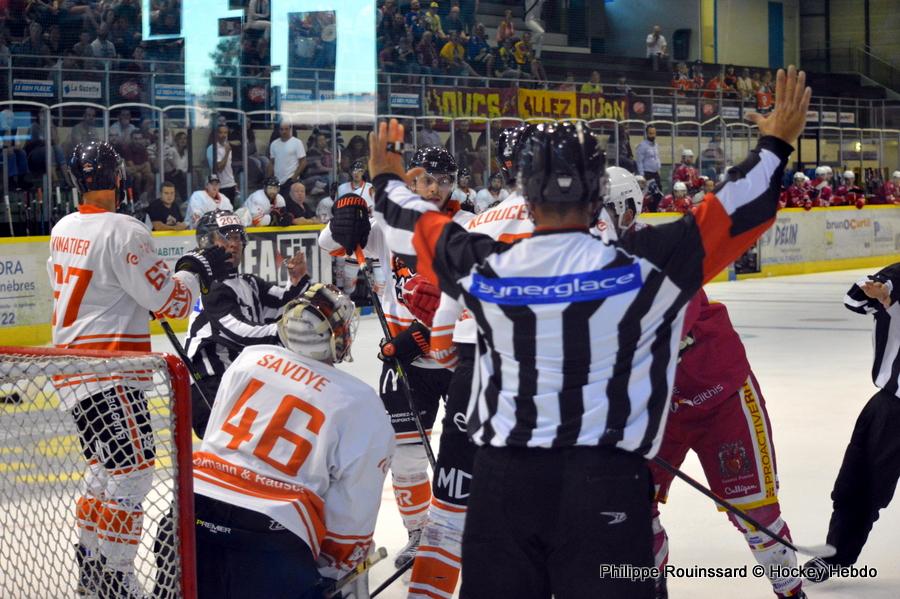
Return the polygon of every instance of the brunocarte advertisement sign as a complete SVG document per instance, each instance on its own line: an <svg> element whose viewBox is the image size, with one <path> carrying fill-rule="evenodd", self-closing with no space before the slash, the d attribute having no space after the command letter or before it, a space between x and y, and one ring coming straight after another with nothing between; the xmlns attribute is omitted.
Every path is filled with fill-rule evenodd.
<svg viewBox="0 0 900 599"><path fill-rule="evenodd" d="M48 275L49 237L37 237L0 239L0 308L0 345L27 345L48 343L50 339L50 322L52 314L52 290ZM307 225L281 228L254 228L248 230L248 243L245 249L242 271L258 275L264 279L282 284L288 284L287 270L282 266L286 260L300 251L306 252L311 280L331 282L332 277L331 256L318 248L316 240L321 226ZM183 253L195 247L196 243L193 231L174 233L154 233L154 242L158 256L172 268Z"/></svg>

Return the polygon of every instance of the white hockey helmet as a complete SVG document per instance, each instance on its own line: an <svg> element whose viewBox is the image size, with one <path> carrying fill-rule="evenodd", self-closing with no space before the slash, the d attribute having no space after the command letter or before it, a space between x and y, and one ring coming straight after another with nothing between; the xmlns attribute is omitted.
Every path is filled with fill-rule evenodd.
<svg viewBox="0 0 900 599"><path fill-rule="evenodd" d="M694 154L692 150L687 148L683 148L681 153L681 157L683 158L688 157L693 158Z"/></svg>
<svg viewBox="0 0 900 599"><path fill-rule="evenodd" d="M615 213L618 219L617 226L621 229L629 227L634 224L643 207L643 192L635 176L626 169L618 166L611 166L606 169L607 183L607 193L604 199L604 205ZM623 218L630 207L633 211L632 221L623 224Z"/></svg>
<svg viewBox="0 0 900 599"><path fill-rule="evenodd" d="M793 175L793 179L794 183L798 182L803 183L806 179L806 175L802 172L798 171Z"/></svg>
<svg viewBox="0 0 900 599"><path fill-rule="evenodd" d="M851 170L847 170L843 173L843 177L846 181L846 179L854 180L855 178L855 173Z"/></svg>
<svg viewBox="0 0 900 599"><path fill-rule="evenodd" d="M673 189L673 195L676 195L676 197L684 197L687 193L688 189L685 183L681 181L679 181L674 184ZM677 195L680 191L682 195Z"/></svg>
<svg viewBox="0 0 900 599"><path fill-rule="evenodd" d="M831 176L833 176L833 170L831 166L825 165L824 168L826 169L826 173Z"/></svg>
<svg viewBox="0 0 900 599"><path fill-rule="evenodd" d="M645 178L641 175L635 175L635 179L638 184L642 190L644 190L646 186L647 182Z"/></svg>
<svg viewBox="0 0 900 599"><path fill-rule="evenodd" d="M815 171L815 174L817 178L824 179L828 172L828 167L823 165L822 166L818 166Z"/></svg>
<svg viewBox="0 0 900 599"><path fill-rule="evenodd" d="M891 175L891 178L895 180L900 180L900 170L896 170L898 171L894 171Z"/></svg>
<svg viewBox="0 0 900 599"><path fill-rule="evenodd" d="M295 353L319 361L338 363L342 361L352 361L350 350L358 323L358 314L351 300L336 287L329 284L315 283L304 294L287 305L278 324L278 336L284 346Z"/></svg>

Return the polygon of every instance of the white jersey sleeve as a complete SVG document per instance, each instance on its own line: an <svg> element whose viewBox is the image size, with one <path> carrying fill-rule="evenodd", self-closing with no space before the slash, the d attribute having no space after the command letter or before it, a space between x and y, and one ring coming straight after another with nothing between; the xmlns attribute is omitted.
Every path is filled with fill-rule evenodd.
<svg viewBox="0 0 900 599"><path fill-rule="evenodd" d="M244 204L250 218L250 226L266 226L270 224L271 220L271 214L272 204L262 188L250 194Z"/></svg>

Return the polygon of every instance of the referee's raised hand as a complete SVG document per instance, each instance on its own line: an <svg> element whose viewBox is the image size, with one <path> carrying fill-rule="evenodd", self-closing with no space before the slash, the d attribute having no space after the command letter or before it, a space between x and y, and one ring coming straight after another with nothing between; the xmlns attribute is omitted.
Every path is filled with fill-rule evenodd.
<svg viewBox="0 0 900 599"><path fill-rule="evenodd" d="M395 119L379 123L376 130L369 135L369 173L373 179L380 174L391 173L403 178L409 185L416 177L425 171L419 167L406 172L404 168L403 151L404 127Z"/></svg>
<svg viewBox="0 0 900 599"><path fill-rule="evenodd" d="M796 145L796 140L802 132L805 126L807 113L811 97L811 88L806 86L806 77L804 71L798 71L792 64L786 72L782 69L778 70L776 78L775 107L771 113L764 115L754 112L749 113L746 118L758 126L761 135L769 135L777 137L792 145Z"/></svg>

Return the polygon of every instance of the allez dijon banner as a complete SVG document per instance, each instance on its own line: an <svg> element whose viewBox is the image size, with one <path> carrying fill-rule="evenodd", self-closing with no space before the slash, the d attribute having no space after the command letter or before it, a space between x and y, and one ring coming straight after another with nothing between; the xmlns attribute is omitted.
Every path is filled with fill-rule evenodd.
<svg viewBox="0 0 900 599"><path fill-rule="evenodd" d="M466 88L435 87L428 90L426 102L429 114L446 118L470 117L475 118L496 118L509 117L526 119L541 118L564 119L607 119L624 120L630 117L627 99L623 97L612 97L599 93L581 93L573 91L537 90L518 88Z"/></svg>

